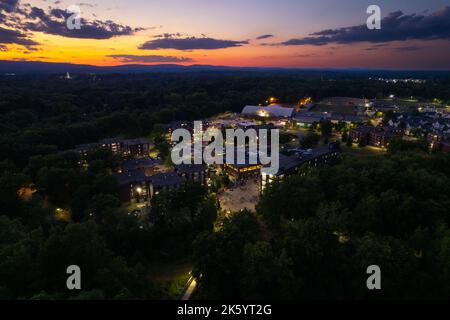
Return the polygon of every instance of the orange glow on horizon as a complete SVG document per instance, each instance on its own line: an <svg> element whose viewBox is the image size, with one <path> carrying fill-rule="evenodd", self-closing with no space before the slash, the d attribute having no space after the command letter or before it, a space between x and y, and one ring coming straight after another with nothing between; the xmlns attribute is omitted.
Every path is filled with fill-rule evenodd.
<svg viewBox="0 0 450 320"><path fill-rule="evenodd" d="M157 50L141 50L137 47L149 39L148 34L138 33L132 36L115 37L107 40L81 39L70 38L39 33L33 33L33 40L41 44L32 50L16 45L7 45L8 51L0 51L0 60L17 60L85 64L101 66L113 66L127 64L145 64L149 65L162 64L168 64L191 65L195 64L243 67L281 67L326 68L367 67L371 68L384 67L391 68L405 62L405 53L400 52L396 53L391 50L365 51L366 44L319 46L290 46L286 47L272 46L262 46L252 43L238 47L213 50L201 50L183 51L171 49ZM157 62L148 63L139 61L129 62L109 57L110 55L165 56L191 59L191 61ZM415 58L411 56L408 67L413 68L419 64L428 61L420 56ZM445 53L444 47L447 43L437 42L434 47L443 49L432 51ZM447 59L436 54L433 61Z"/></svg>

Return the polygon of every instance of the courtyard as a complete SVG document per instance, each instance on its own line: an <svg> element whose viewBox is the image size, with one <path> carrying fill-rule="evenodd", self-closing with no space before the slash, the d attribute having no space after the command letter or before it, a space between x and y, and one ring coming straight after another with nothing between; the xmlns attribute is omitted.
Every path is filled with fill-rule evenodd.
<svg viewBox="0 0 450 320"><path fill-rule="evenodd" d="M244 180L235 182L231 187L223 191L218 197L222 210L229 214L233 212L237 212L246 209L254 211L259 198L259 185L258 180L254 179L255 180Z"/></svg>

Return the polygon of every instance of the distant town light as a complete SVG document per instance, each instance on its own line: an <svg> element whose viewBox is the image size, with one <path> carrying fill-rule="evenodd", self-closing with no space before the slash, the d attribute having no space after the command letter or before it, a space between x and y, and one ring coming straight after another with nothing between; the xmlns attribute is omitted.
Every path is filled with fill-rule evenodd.
<svg viewBox="0 0 450 320"><path fill-rule="evenodd" d="M300 107L301 106L305 106L307 104L312 103L312 97L306 97L302 98L299 102Z"/></svg>
<svg viewBox="0 0 450 320"><path fill-rule="evenodd" d="M142 192L142 188L138 187L137 186L136 190L138 194L141 194Z"/></svg>

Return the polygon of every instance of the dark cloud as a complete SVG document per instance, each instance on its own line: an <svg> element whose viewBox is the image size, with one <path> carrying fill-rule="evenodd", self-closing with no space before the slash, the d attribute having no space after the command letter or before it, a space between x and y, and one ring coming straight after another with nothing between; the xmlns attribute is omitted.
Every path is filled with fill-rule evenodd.
<svg viewBox="0 0 450 320"><path fill-rule="evenodd" d="M275 45L283 45L287 46L298 45L313 45L320 46L329 44L331 42L328 37L304 37L306 38L298 39L291 39L287 41L277 44Z"/></svg>
<svg viewBox="0 0 450 320"><path fill-rule="evenodd" d="M161 33L163 34L158 34L153 36L153 38L174 38L176 37L179 38L187 35L180 33Z"/></svg>
<svg viewBox="0 0 450 320"><path fill-rule="evenodd" d="M54 8L50 7L46 10L26 4L20 4L18 0L0 0L0 24L8 29L0 29L0 43L13 43L26 46L31 46L39 44L29 39L28 32L42 32L48 34L71 38L90 39L109 39L118 36L124 36L131 35L139 31L144 30L144 28L135 28L117 23L109 20L105 21L97 20L81 19L81 29L76 29L70 30L67 26L66 21L72 14L58 8ZM80 3L77 5L88 5L91 7L96 6L84 3Z"/></svg>
<svg viewBox="0 0 450 320"><path fill-rule="evenodd" d="M21 45L27 47L33 46L38 44L38 43L28 38L26 34L21 32L17 30L5 29L7 28L0 27L0 45L1 45L10 44L16 44Z"/></svg>
<svg viewBox="0 0 450 320"><path fill-rule="evenodd" d="M261 40L265 39L272 38L275 36L271 34L266 34L264 35L259 36L255 39L257 40Z"/></svg>
<svg viewBox="0 0 450 320"><path fill-rule="evenodd" d="M18 5L18 0L1 0L0 3L0 11L3 10L8 13L14 12L17 9Z"/></svg>
<svg viewBox="0 0 450 320"><path fill-rule="evenodd" d="M14 12L18 9L18 0L0 0L0 24L5 24L7 21L8 15Z"/></svg>
<svg viewBox="0 0 450 320"><path fill-rule="evenodd" d="M400 11L391 13L381 21L381 30L369 30L365 24L361 25L335 29L330 29L324 30L311 34L307 37L297 39L293 39L277 44L286 46L295 45L312 45L319 46L334 43L345 44L361 42L381 43L386 42L412 40L423 40L450 39L450 5L438 11L429 15L417 14L404 14Z"/></svg>
<svg viewBox="0 0 450 320"><path fill-rule="evenodd" d="M120 36L131 35L138 31L144 30L141 28L133 28L129 26L118 24L110 20L106 21L94 20L90 21L85 19L81 19L81 28L70 30L66 24L66 19L72 15L61 9L52 9L48 13L41 9L33 6L28 16L33 20L24 24L25 29L32 31L39 32L71 38L92 39L109 39L116 36Z"/></svg>
<svg viewBox="0 0 450 320"><path fill-rule="evenodd" d="M402 52L404 52L417 51L423 49L423 47L419 46L402 46L404 47L400 47L394 48L394 50Z"/></svg>
<svg viewBox="0 0 450 320"><path fill-rule="evenodd" d="M377 44L370 47L363 49L366 51L376 51L381 49L382 50L390 50L394 51L403 52L417 51L423 49L423 47L422 46L414 45L407 46L393 47L386 43L380 43L382 44Z"/></svg>
<svg viewBox="0 0 450 320"><path fill-rule="evenodd" d="M106 56L119 60L124 63L129 63L133 62L134 63L171 63L190 62L194 61L190 58L182 57L169 56L153 55L131 55L115 54L114 55L110 55Z"/></svg>
<svg viewBox="0 0 450 320"><path fill-rule="evenodd" d="M210 50L234 47L239 47L245 44L248 44L248 41L238 41L215 39L207 37L178 37L177 38L178 34L167 34L163 35L159 35L158 39L151 40L141 45L138 49L145 49L152 50L165 49L188 50L195 50L197 49Z"/></svg>

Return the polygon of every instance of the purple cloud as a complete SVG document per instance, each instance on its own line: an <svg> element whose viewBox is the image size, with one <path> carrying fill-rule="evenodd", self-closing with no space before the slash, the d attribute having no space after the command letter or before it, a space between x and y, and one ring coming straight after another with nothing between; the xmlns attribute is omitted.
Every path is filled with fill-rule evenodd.
<svg viewBox="0 0 450 320"><path fill-rule="evenodd" d="M264 35L259 36L255 39L257 40L261 40L265 39L272 38L275 36L271 34L266 34Z"/></svg>
<svg viewBox="0 0 450 320"><path fill-rule="evenodd" d="M117 54L112 55L108 55L107 57L113 58L118 60L124 63L171 63L190 62L194 61L190 58L182 57L169 56L153 55L135 55Z"/></svg>
<svg viewBox="0 0 450 320"><path fill-rule="evenodd" d="M245 44L248 44L248 41L241 41L225 40L217 39L206 37L178 37L177 34L167 34L159 38L152 40L146 42L139 47L139 49L150 50L168 49L185 50L195 50L197 49L210 50L234 47L239 47Z"/></svg>
<svg viewBox="0 0 450 320"><path fill-rule="evenodd" d="M365 24L335 29L330 29L324 30L310 34L310 36L296 39L296 38L276 44L285 46L298 45L311 45L320 46L332 43L346 44L362 42L380 43L396 41L417 40L425 40L450 39L450 5L438 11L429 15L417 14L404 14L400 11L393 12L381 20L381 30L369 30Z"/></svg>

